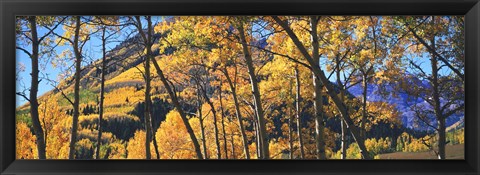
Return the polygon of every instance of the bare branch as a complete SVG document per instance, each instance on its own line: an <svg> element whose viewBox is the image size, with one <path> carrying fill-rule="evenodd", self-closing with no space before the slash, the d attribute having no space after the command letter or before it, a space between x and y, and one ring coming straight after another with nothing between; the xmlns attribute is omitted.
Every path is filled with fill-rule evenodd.
<svg viewBox="0 0 480 175"><path fill-rule="evenodd" d="M53 27L54 28L49 29L51 28L48 28L49 30L46 34L39 38L39 43L45 39L48 35L52 34L55 29L67 19L67 17L64 17L62 20L57 23L58 24Z"/></svg>
<svg viewBox="0 0 480 175"><path fill-rule="evenodd" d="M16 92L16 95L18 95L22 97L29 102L30 102L30 100L25 94L25 93Z"/></svg>
<svg viewBox="0 0 480 175"><path fill-rule="evenodd" d="M465 106L464 102L463 104L452 110L444 114L443 117L445 119L457 112L461 110L465 107Z"/></svg>
<svg viewBox="0 0 480 175"><path fill-rule="evenodd" d="M455 68L441 55L431 46L422 38L418 35L410 25L405 21L406 25L405 25L408 29L419 42L426 47L428 51L436 56L446 65L456 74L461 78L464 83L464 76L459 70Z"/></svg>
<svg viewBox="0 0 480 175"><path fill-rule="evenodd" d="M31 59L32 55L30 52L23 48L16 46L16 49L20 50L24 52L26 54L27 54Z"/></svg>

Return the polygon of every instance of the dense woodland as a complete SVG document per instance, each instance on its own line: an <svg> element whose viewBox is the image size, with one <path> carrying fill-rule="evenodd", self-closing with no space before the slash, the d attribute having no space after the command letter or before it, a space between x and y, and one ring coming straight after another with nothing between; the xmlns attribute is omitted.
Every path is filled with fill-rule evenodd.
<svg viewBox="0 0 480 175"><path fill-rule="evenodd" d="M194 16L168 17L136 16L25 16L16 18L17 52L28 56L29 64L17 64L17 85L22 81L21 73L30 76L27 86L17 86L17 96L28 101L16 109L16 158L21 159L379 159L382 154L400 152L427 152L437 159L453 158L445 148L464 143L464 68L465 58L464 18L459 16ZM46 83L51 91L39 95L39 87ZM401 110L391 99L401 99L405 107ZM93 44L97 49L96 58L86 46ZM61 70L58 75L52 76L49 69ZM407 124L403 117L408 114L413 124Z"/></svg>

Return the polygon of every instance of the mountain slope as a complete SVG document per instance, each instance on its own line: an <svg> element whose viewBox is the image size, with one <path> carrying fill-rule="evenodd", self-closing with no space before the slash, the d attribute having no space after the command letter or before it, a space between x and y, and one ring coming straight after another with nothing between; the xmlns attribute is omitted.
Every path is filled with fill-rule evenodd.
<svg viewBox="0 0 480 175"><path fill-rule="evenodd" d="M408 94L399 92L396 96L390 94L385 97L381 95L381 90L379 86L374 84L368 84L367 99L369 101L380 101L387 102L392 105L395 105L397 110L398 110L402 113L401 120L404 126L410 128L417 130L432 130L426 125L421 122L417 121L415 114L410 108L415 103L419 106L426 109L432 109L432 107L426 102L420 99L413 100ZM459 121L464 119L464 113L458 113L451 116L447 118L446 123L447 127L452 125ZM350 88L348 91L358 98L362 96L363 89L362 85L358 84ZM429 86L428 83L419 81L411 81L414 82L420 82L414 85L416 86ZM432 125L436 126L436 121L432 115ZM393 91L393 88L389 86L386 86L387 91Z"/></svg>

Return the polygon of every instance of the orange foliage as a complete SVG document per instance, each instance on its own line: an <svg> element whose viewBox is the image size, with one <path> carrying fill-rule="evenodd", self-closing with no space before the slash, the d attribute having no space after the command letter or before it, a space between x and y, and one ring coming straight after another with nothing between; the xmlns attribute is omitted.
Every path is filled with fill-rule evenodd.
<svg viewBox="0 0 480 175"><path fill-rule="evenodd" d="M22 123L17 123L16 128L16 158L19 159L36 159L38 158L36 142L36 137L31 132L29 127L25 123L21 122Z"/></svg>

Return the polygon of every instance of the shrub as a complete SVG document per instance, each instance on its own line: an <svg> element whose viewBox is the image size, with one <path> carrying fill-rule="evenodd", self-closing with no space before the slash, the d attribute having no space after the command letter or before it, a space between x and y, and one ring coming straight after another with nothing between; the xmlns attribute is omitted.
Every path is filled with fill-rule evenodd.
<svg viewBox="0 0 480 175"><path fill-rule="evenodd" d="M111 143L108 147L108 159L122 159L127 158L127 153L126 144L118 142L113 142L115 143Z"/></svg>
<svg viewBox="0 0 480 175"><path fill-rule="evenodd" d="M95 143L96 146L96 144L98 136L98 132L97 130L83 129L77 132L77 139L79 140L84 139L88 139ZM115 140L115 136L112 133L108 132L102 132L102 139L101 137L102 144L105 144L113 142Z"/></svg>
<svg viewBox="0 0 480 175"><path fill-rule="evenodd" d="M92 143L89 139L82 139L78 141L77 142L75 145L75 158L78 159L93 159L94 151L94 147Z"/></svg>
<svg viewBox="0 0 480 175"><path fill-rule="evenodd" d="M414 152L427 151L430 149L429 148L424 142L424 140L427 144L431 144L435 142L436 141L432 140L436 138L429 136L428 135L422 138L415 138L407 133L405 132L404 131L397 139L397 145L396 149L397 151L406 152Z"/></svg>
<svg viewBox="0 0 480 175"><path fill-rule="evenodd" d="M376 155L384 153L392 152L393 151L391 148L391 139L388 137L384 139L382 138L378 139L378 140L374 138L365 140L365 145L367 149L367 150L373 158Z"/></svg>

